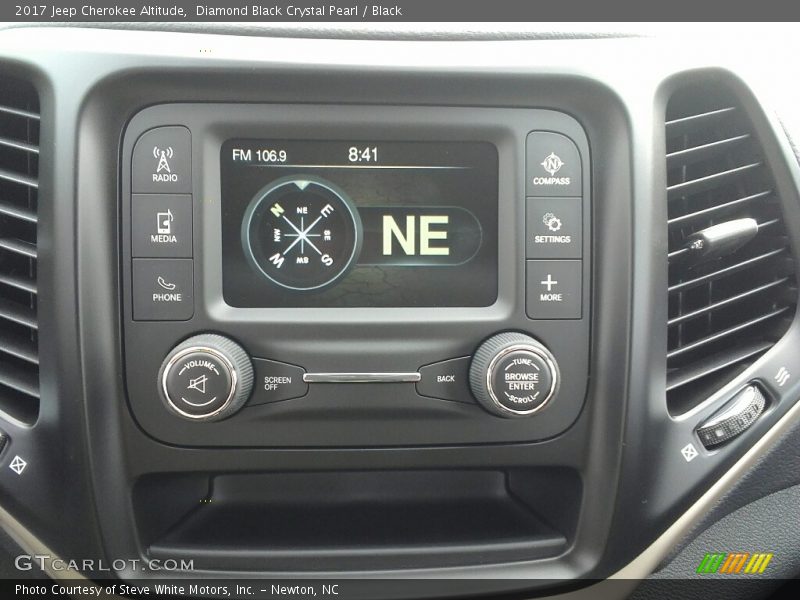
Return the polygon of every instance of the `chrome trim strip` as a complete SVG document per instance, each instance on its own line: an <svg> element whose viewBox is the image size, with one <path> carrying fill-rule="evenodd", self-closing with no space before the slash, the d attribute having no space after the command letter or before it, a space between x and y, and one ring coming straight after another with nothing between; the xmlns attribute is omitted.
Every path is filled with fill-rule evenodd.
<svg viewBox="0 0 800 600"><path fill-rule="evenodd" d="M419 372L399 372L395 373L304 373L303 378L304 383L415 383L421 381L421 376Z"/></svg>

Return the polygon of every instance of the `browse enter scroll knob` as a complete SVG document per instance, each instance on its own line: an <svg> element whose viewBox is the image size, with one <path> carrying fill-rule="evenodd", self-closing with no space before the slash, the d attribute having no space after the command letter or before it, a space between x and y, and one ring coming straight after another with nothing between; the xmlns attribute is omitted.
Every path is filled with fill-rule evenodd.
<svg viewBox="0 0 800 600"><path fill-rule="evenodd" d="M508 418L528 416L540 412L555 396L560 384L560 374L555 358L544 345L529 335L515 332L499 333L482 343L474 355L470 369L470 386L475 397L484 408L495 415Z"/></svg>

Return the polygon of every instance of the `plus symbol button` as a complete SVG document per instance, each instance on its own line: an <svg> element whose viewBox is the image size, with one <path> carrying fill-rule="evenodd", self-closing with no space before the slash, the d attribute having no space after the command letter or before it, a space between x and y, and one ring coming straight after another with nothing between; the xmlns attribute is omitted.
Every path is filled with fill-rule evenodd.
<svg viewBox="0 0 800 600"><path fill-rule="evenodd" d="M551 274L548 274L546 280L540 282L542 285L547 286L547 291L550 292L552 291L552 287L558 284L558 281L553 279Z"/></svg>

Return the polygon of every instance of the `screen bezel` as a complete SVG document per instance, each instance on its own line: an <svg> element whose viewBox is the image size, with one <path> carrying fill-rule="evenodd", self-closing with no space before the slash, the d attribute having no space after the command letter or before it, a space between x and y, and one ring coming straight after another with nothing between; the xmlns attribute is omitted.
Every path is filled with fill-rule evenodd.
<svg viewBox="0 0 800 600"><path fill-rule="evenodd" d="M270 165L252 157L257 148L287 149L299 158L289 158L290 163L303 164L312 156L311 164L341 164L345 159L336 160L329 150L368 145L392 156L386 163L376 162L379 168L418 164L420 171L427 166L441 163L438 152L447 152L446 162L456 164L475 164L477 170L456 182L449 178L448 186L456 185L449 198L437 197L427 203L408 204L407 208L430 210L443 205L466 212L471 215L483 240L471 256L480 258L474 265L429 263L417 267L370 264L355 257L353 269L383 268L413 282L401 299L381 298L375 305L387 308L484 307L492 305L497 300L499 267L497 249L499 235L498 206L498 149L493 143L482 140L426 140L366 139L356 130L355 136L348 139L296 139L230 138L224 141L220 154L220 177L228 182L222 192L223 293L227 304L240 308L302 307L355 309L370 308L370 293L359 294L353 305L340 302L326 293L346 281L351 273L346 273L334 283L307 290L282 288L247 258L247 250L242 249L242 220L252 206L252 193L235 195L231 186L251 188L257 196L260 190L276 181L299 173L312 179L326 176L325 166L315 170L250 169ZM346 194L351 188L338 180L371 165L358 164L347 167L356 171L340 171L332 181ZM351 196L353 204L361 213L360 222L371 207L384 206ZM382 171L377 171L382 191L387 189L386 178L401 177L408 171ZM229 155L234 147L249 150L251 158L237 162ZM405 203L386 201L384 209L403 209ZM411 269L420 269L418 276L411 273ZM358 187L360 172L353 183ZM472 284L482 277L480 284ZM434 172L434 181L440 180Z"/></svg>
<svg viewBox="0 0 800 600"><path fill-rule="evenodd" d="M195 247L195 296L204 298L210 317L223 322L339 323L344 324L425 321L454 323L472 320L503 321L519 310L524 311L524 180L525 140L528 132L536 126L526 110L456 107L263 105L258 107L238 106L235 114L205 119L192 126L193 136L200 135L201 156L194 156L194 163L202 165L202 171L195 178L195 198L202 198L200 218L195 226L195 240L202 239L203 244ZM449 306L417 307L305 308L297 307L235 307L225 301L222 282L222 201L220 152L226 140L239 138L260 139L341 140L350 137L416 142L459 142L482 141L496 146L498 160L498 244L497 297L491 305L478 307ZM546 111L535 110L530 112L541 114ZM563 118L560 113L547 113Z"/></svg>

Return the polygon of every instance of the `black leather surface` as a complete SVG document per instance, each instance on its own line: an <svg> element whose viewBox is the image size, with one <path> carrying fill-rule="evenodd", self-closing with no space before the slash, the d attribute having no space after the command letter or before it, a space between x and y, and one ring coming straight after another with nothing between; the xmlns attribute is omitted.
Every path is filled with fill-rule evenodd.
<svg viewBox="0 0 800 600"><path fill-rule="evenodd" d="M753 599L770 597L786 580L797 576L800 563L800 499L800 485L795 485L750 502L713 523L689 543L666 565L638 588L631 598L638 600L668 597L683 600L717 598L724 590L724 597L732 599ZM695 570L708 552L769 552L775 554L763 575L697 574ZM785 473L781 462L776 462L767 472L763 471L764 465L752 471L743 481L743 485L726 501L742 502L756 492L757 478L761 484L769 486L773 481L766 473L778 474L774 481L785 480L793 465L788 465ZM790 473L796 479L800 473L796 468ZM769 460L780 460L775 454ZM711 511L709 518L716 515Z"/></svg>
<svg viewBox="0 0 800 600"><path fill-rule="evenodd" d="M800 485L800 423L796 423L759 459L757 463L696 525L675 548L662 564L660 569L664 569L681 555L696 537L704 535L705 530L734 512L771 494ZM774 497L786 499L787 505L765 504L761 510L775 510L774 514L764 514L776 521L797 519L800 514L800 490L795 497L790 495ZM795 535L797 544L800 549L800 535ZM800 523L794 533L800 534ZM800 551L797 563L800 566Z"/></svg>
<svg viewBox="0 0 800 600"><path fill-rule="evenodd" d="M9 579L48 579L47 575L38 567L34 567L29 570L18 570L15 566L15 558L25 553L17 544L1 527L0 529L0 579L4 580ZM22 564L27 564L27 560Z"/></svg>

